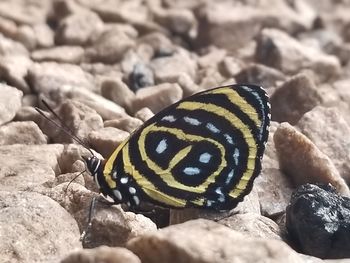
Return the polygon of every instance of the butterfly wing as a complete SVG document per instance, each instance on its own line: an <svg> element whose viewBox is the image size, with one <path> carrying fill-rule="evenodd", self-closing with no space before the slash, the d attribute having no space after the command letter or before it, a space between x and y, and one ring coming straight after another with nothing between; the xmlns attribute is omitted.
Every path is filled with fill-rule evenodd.
<svg viewBox="0 0 350 263"><path fill-rule="evenodd" d="M220 210L232 209L251 189L254 178L261 172L261 160L268 135L268 128L270 120L270 107L266 93L262 88L252 85L230 85L202 92L182 100L170 106L154 116L138 129L111 159L119 174L126 175L142 193L142 199L166 207L195 207Z"/></svg>

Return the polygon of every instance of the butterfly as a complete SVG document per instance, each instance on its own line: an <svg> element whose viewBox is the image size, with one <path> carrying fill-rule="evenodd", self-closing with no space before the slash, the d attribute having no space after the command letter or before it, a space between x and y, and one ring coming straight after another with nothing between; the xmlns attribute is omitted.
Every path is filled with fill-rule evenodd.
<svg viewBox="0 0 350 263"><path fill-rule="evenodd" d="M261 163L269 131L270 117L270 106L267 94L261 87L254 85L228 85L201 92L181 100L158 113L148 120L126 140L118 146L107 160L102 160L93 155L85 159L87 168L103 195L111 197L116 204L126 204L132 208L137 208L144 202L167 208L200 208L220 211L233 209L251 190L254 179L258 176L261 170Z"/></svg>

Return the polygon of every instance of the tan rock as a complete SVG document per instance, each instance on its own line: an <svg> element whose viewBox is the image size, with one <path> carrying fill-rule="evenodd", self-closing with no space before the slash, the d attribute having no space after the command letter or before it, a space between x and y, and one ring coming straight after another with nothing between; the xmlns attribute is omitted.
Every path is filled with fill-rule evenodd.
<svg viewBox="0 0 350 263"><path fill-rule="evenodd" d="M17 27L16 23L9 19L7 19L3 17L1 17L0 20L0 33L7 37L12 38L14 37L16 33L18 28Z"/></svg>
<svg viewBox="0 0 350 263"><path fill-rule="evenodd" d="M253 4L247 2L237 5L236 3L230 2L219 4L210 3L202 7L199 12L199 25L197 42L199 46L213 45L234 52L240 48L245 46L257 35L261 28L273 26L284 30L290 33L299 31L310 27L317 14L304 2L296 0L294 8L282 1L276 1L258 1Z"/></svg>
<svg viewBox="0 0 350 263"><path fill-rule="evenodd" d="M117 104L128 109L130 109L131 105L131 102L135 96L135 95L129 88L121 79L114 78L112 79L107 79L101 82L101 95L106 98L113 101Z"/></svg>
<svg viewBox="0 0 350 263"><path fill-rule="evenodd" d="M350 133L350 128L339 112L333 108L317 107L307 113L298 121L297 127L324 153L330 158L343 178L348 182L350 182L350 149L346 146L350 144L350 140L348 136Z"/></svg>
<svg viewBox="0 0 350 263"><path fill-rule="evenodd" d="M329 80L330 79L339 76L340 72L340 64L338 59L334 56L328 55L321 52L319 50L302 44L284 32L274 29L263 29L257 39L256 58L257 61L271 67L277 68L278 69L285 73L292 74L297 74L303 69L310 69L316 74L320 82Z"/></svg>
<svg viewBox="0 0 350 263"><path fill-rule="evenodd" d="M130 133L116 128L110 127L105 127L107 128L102 128L98 130L90 132L88 138L89 138L89 142L95 150L99 152L100 154L106 158L108 158L113 152L123 141L129 137Z"/></svg>
<svg viewBox="0 0 350 263"><path fill-rule="evenodd" d="M64 63L79 64L83 59L84 54L84 50L82 47L78 46L57 46L59 47L55 47L46 49L37 50L33 52L32 51L31 58L35 61L39 62L46 61L54 61L62 63Z"/></svg>
<svg viewBox="0 0 350 263"><path fill-rule="evenodd" d="M261 64L252 64L245 67L234 76L238 83L250 83L259 85L263 87L268 93L271 96L279 85L279 84L283 82L286 78L284 74L278 70Z"/></svg>
<svg viewBox="0 0 350 263"><path fill-rule="evenodd" d="M50 92L57 90L59 90L65 85L69 85L78 87L82 87L89 90L95 90L94 82L92 76L82 70L79 66L70 64L59 64L55 62L44 62L42 63L34 63L32 67L28 70L28 77L35 91L43 93L48 97L50 97Z"/></svg>
<svg viewBox="0 0 350 263"><path fill-rule="evenodd" d="M33 62L26 56L20 55L11 55L7 56L3 56L0 60L0 73L3 78L7 81L7 83L21 90L26 94L31 93L30 87L25 79L28 72L28 69L32 66Z"/></svg>
<svg viewBox="0 0 350 263"><path fill-rule="evenodd" d="M93 249L86 249L73 252L62 260L61 263L98 263L102 262L115 263L126 263L124 262L133 263L141 263L140 259L136 255L130 251L124 248L118 247L113 247L113 248L105 246L101 246Z"/></svg>
<svg viewBox="0 0 350 263"><path fill-rule="evenodd" d="M8 192L4 191L0 191L0 197L2 204L0 211L0 220L1 224L0 233L0 248L1 260L5 262L57 262L71 250L81 248L81 244L78 239L79 231L77 224L67 211L61 207L58 203L47 197L36 193L24 191L25 192L14 191Z"/></svg>
<svg viewBox="0 0 350 263"><path fill-rule="evenodd" d="M85 12L80 12L73 14L63 19L60 23L55 36L56 40L59 44L72 45L83 45L89 42L93 35L103 29L103 22L98 15L93 12L89 11L83 11Z"/></svg>
<svg viewBox="0 0 350 263"><path fill-rule="evenodd" d="M138 129L143 123L140 119L132 117L125 117L123 118L111 120L108 120L104 122L104 127L112 127L120 129L125 131L131 133Z"/></svg>
<svg viewBox="0 0 350 263"><path fill-rule="evenodd" d="M47 144L47 139L40 129L36 123L30 121L28 122L11 122L7 124L0 127L0 145L23 144Z"/></svg>
<svg viewBox="0 0 350 263"><path fill-rule="evenodd" d="M53 181L56 173L59 173L58 157L62 154L63 149L63 145L22 145L19 144L13 145L0 146L0 160L1 164L0 179L0 189L8 191L25 190L41 184Z"/></svg>
<svg viewBox="0 0 350 263"><path fill-rule="evenodd" d="M194 82L188 74L184 73L183 73L179 75L177 82L179 84L183 91L183 97L187 97L200 91L200 89L198 85Z"/></svg>
<svg viewBox="0 0 350 263"><path fill-rule="evenodd" d="M101 116L96 113L96 111L81 103L76 101L68 100L65 103L61 104L59 108L55 110L56 114L60 117L62 121L62 125L69 127L70 133L79 137L82 141L86 140L89 133L94 130L98 130L102 128L103 124ZM41 117L40 121L38 124L45 134L49 136L54 142L58 142L71 143L76 142L71 136L67 134L61 129L55 126L45 118ZM54 117L52 113L47 113L46 116L50 119L54 120L59 123L59 121Z"/></svg>
<svg viewBox="0 0 350 263"><path fill-rule="evenodd" d="M21 101L23 94L23 92L13 87L9 86L5 84L0 84L1 93L0 100L0 125L12 120L15 116L17 111L20 109L21 105Z"/></svg>
<svg viewBox="0 0 350 263"><path fill-rule="evenodd" d="M129 35L118 28L114 28L105 31L98 35L98 38L94 41L92 45L86 49L86 60L93 62L100 62L108 64L112 64L120 61L126 52L131 48L135 46L135 40Z"/></svg>
<svg viewBox="0 0 350 263"><path fill-rule="evenodd" d="M313 82L307 75L303 74L298 74L285 82L271 97L270 101L272 106L271 111L272 119L279 122L288 122L293 125L297 123L300 118L307 112L322 102L322 97L319 93L315 86Z"/></svg>
<svg viewBox="0 0 350 263"><path fill-rule="evenodd" d="M152 12L154 16L154 20L158 23L172 32L176 34L185 35L190 35L195 28L196 24L196 20L194 15L192 11L187 9L178 9L180 8L173 9L166 9L160 7L156 8L152 8Z"/></svg>
<svg viewBox="0 0 350 263"><path fill-rule="evenodd" d="M17 31L16 34L16 40L22 43L28 50L32 50L35 49L36 45L36 40L34 31L32 27L27 25L23 25L19 26Z"/></svg>
<svg viewBox="0 0 350 263"><path fill-rule="evenodd" d="M36 24L45 23L47 18L48 13L50 10L50 1L34 1L29 3L24 0L17 0L15 1L5 1L0 3L0 16L10 19L19 24Z"/></svg>
<svg viewBox="0 0 350 263"><path fill-rule="evenodd" d="M165 84L160 84L156 86L144 88L137 91L136 96L133 102L133 112L137 111L144 107L147 107L151 109L151 111L156 113L168 106L176 102L182 98L183 92L180 86L177 84L163 83Z"/></svg>
<svg viewBox="0 0 350 263"><path fill-rule="evenodd" d="M28 51L25 47L24 45L19 42L13 40L4 36L5 35L0 34L0 55L3 56L11 55L15 55L20 56L18 55L28 56ZM0 15L1 13L1 2L0 4Z"/></svg>
<svg viewBox="0 0 350 263"><path fill-rule="evenodd" d="M193 79L195 79L196 75L197 66L195 62L191 58L189 52L182 49L179 49L174 55L170 56L159 57L152 60L150 65L154 72L156 83L170 82L174 82L178 79L179 75L185 73L189 75Z"/></svg>
<svg viewBox="0 0 350 263"><path fill-rule="evenodd" d="M229 262L290 262L297 263L305 262L290 247L281 241L272 239L266 240L259 238L251 238L212 221L202 219L198 219L181 224L168 227L161 230L153 234L147 234L130 240L127 244L127 248L134 252L144 263L159 262L176 262L180 263L184 262L213 263L218 262L222 263ZM231 244L240 244L235 247Z"/></svg>
<svg viewBox="0 0 350 263"><path fill-rule="evenodd" d="M287 123L281 123L274 135L274 140L281 168L291 179L297 187L298 186L307 183L319 183L332 184L341 195L350 196L350 191L344 180L340 175L338 171L330 159L323 153L304 135Z"/></svg>
<svg viewBox="0 0 350 263"><path fill-rule="evenodd" d="M139 119L144 122L153 117L154 115L154 114L149 108L145 107L143 108L142 108L135 113L134 117Z"/></svg>
<svg viewBox="0 0 350 263"><path fill-rule="evenodd" d="M246 213L242 214L235 214L229 217L220 220L217 222L250 237L258 237L266 239L274 239L281 240L281 232L278 225L271 219L261 215L254 213Z"/></svg>

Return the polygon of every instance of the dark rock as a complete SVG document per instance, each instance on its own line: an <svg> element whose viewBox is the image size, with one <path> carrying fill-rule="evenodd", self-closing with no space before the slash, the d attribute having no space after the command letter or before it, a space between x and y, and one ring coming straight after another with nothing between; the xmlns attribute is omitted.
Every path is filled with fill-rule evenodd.
<svg viewBox="0 0 350 263"><path fill-rule="evenodd" d="M153 70L152 72L151 68L146 65L141 63L138 63L134 65L133 70L129 76L129 80L131 87L133 91L136 91L141 88L149 86L154 86L155 84Z"/></svg>
<svg viewBox="0 0 350 263"><path fill-rule="evenodd" d="M286 226L290 234L300 246L301 252L322 258L350 258L350 198L338 195L333 187L329 185L319 185L305 184L300 187L293 193L290 204L287 208Z"/></svg>

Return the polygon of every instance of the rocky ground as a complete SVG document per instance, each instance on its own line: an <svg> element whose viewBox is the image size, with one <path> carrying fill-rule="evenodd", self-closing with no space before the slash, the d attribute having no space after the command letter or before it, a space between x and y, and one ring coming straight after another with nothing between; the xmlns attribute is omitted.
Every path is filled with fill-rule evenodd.
<svg viewBox="0 0 350 263"><path fill-rule="evenodd" d="M0 262L9 262L212 262L350 262L350 92L350 2L346 0L240 0L236 1L184 0L104 0L1 0L0 5L0 174ZM84 149L38 114L34 107L44 108L41 99L46 99L69 128L105 158L126 138L146 120L165 107L186 96L208 88L230 83L254 83L262 86L269 92L272 109L272 123L261 175L256 180L252 191L229 217L196 210L157 211L146 216L125 211L120 207L97 202L91 228L83 244L79 240L80 234L86 227L91 199L98 193L90 175L81 175L67 187L69 181L85 168L81 158Z"/></svg>

